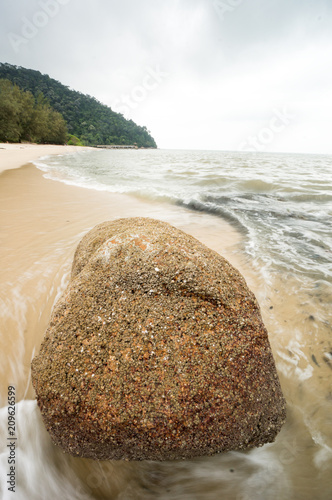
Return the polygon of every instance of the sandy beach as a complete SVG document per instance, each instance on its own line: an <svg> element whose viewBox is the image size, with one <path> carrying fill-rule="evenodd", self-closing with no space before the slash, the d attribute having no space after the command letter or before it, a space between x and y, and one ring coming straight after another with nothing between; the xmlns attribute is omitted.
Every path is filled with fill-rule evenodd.
<svg viewBox="0 0 332 500"><path fill-rule="evenodd" d="M3 145L6 149L0 151L2 173L0 175L0 257L2 264L0 271L1 298L3 302L3 312L7 311L3 318L1 342L1 394L5 395L5 387L15 382L19 398L35 398L29 379L30 362L43 337L54 302L66 284L75 248L84 234L98 223L122 217L146 216L164 220L188 232L228 258L233 254L234 246L240 242L240 235L230 226L220 219L161 203L145 202L129 196L74 187L44 178L43 173L31 164L20 166L41 156L71 152L78 148L55 146ZM237 259L234 253L233 262Z"/></svg>
<svg viewBox="0 0 332 500"><path fill-rule="evenodd" d="M78 148L55 146L5 145L0 150L0 246L0 359L1 373L0 391L3 410L6 410L7 386L15 386L20 418L19 433L22 475L28 462L32 461L35 479L25 478L25 487L32 499L39 499L40 484L45 481L44 488L51 488L46 477L53 474L53 466L57 464L57 474L66 480L66 498L118 498L132 476L140 485L146 475L162 473L167 478L181 481L186 474L190 485L192 478L200 489L201 470L228 470L231 463L250 481L255 477L252 472L267 460L269 474L257 477L258 484L263 484L264 488L288 488L288 475L292 474L301 499L310 499L310 492L322 487L325 491L329 481L328 456L323 439L318 435L316 448L308 431L303 411L319 424L322 434L328 435L329 388L328 384L330 369L328 364L321 364L318 370L305 384L294 382L290 369L293 365L305 368L304 359L311 359L317 344L314 340L299 352L299 328L310 337L312 321L307 320L315 303L308 305L305 290L299 291L290 279L278 279L269 283L258 277L251 263L241 250L242 235L220 217L190 210L167 203L148 201L125 195L71 186L45 178L44 173L28 162L46 155L71 153ZM182 466L139 464L106 463L102 464L71 458L52 445L36 408L35 396L30 379L30 364L42 341L53 306L67 285L74 252L78 243L85 233L101 221L134 216L151 217L166 221L192 235L228 259L242 274L259 301L276 361L283 390L290 407L287 421L275 444L254 451L250 456L245 454L222 455ZM321 464L318 484L316 468L312 465L314 460ZM83 497L82 483L94 496ZM290 361L284 357L291 348L296 353ZM38 471L47 463L45 480ZM111 486L105 476L115 478ZM321 330L321 340L326 334Z"/></svg>
<svg viewBox="0 0 332 500"><path fill-rule="evenodd" d="M0 173L7 170L18 168L26 164L43 156L54 154L63 154L77 152L92 149L88 147L47 145L43 145L19 143L15 144L4 143L0 143Z"/></svg>

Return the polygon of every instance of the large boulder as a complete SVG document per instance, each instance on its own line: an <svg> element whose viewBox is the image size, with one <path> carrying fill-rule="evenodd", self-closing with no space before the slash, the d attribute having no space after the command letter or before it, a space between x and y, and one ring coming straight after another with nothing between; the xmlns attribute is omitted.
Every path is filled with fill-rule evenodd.
<svg viewBox="0 0 332 500"><path fill-rule="evenodd" d="M166 460L208 455L223 451L245 449L273 441L285 420L285 405L267 335L256 299L243 278L225 259L192 237L166 223L147 218L129 218L100 224L86 235L77 248L73 264L71 281L55 308L39 353L32 362L32 378L43 419L54 443L73 455L95 459Z"/></svg>

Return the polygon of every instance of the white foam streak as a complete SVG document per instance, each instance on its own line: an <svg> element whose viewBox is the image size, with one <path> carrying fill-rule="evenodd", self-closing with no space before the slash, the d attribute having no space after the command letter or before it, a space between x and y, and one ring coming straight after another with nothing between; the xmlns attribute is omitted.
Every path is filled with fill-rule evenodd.
<svg viewBox="0 0 332 500"><path fill-rule="evenodd" d="M21 401L16 406L17 443L16 448L16 493L9 492L6 483L6 476L8 472L8 453L6 449L1 449L0 460L0 477L3 494L3 500L43 500L47 499L58 500L91 500L91 496L85 493L79 480L64 458L62 452L54 447L44 427L35 401ZM7 417L7 408L0 408L0 424L2 443L6 443Z"/></svg>
<svg viewBox="0 0 332 500"><path fill-rule="evenodd" d="M265 447L254 450L249 453L246 458L251 467L254 467L254 471L243 484L241 493L238 497L239 500L268 500L274 500L277 498L291 498L291 484L288 477L286 466L282 464L277 455L272 452L271 445L266 445Z"/></svg>
<svg viewBox="0 0 332 500"><path fill-rule="evenodd" d="M299 341L292 338L286 347L288 351L292 352L292 357L287 356L286 351L278 351L279 357L285 361L285 363L279 362L278 367L288 378L295 377L301 382L302 382L312 377L314 370L307 357L303 350ZM300 367L299 364L306 365L305 367Z"/></svg>

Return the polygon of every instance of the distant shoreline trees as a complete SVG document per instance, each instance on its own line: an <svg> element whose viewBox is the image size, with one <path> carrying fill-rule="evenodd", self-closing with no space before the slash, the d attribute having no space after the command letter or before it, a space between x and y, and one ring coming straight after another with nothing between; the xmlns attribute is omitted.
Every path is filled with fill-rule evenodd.
<svg viewBox="0 0 332 500"><path fill-rule="evenodd" d="M31 92L22 90L16 85L5 79L0 79L0 141L5 142L20 142L25 141L37 143L64 144L67 140L67 127L65 121L60 113L52 109L52 108L41 92L36 99Z"/></svg>
<svg viewBox="0 0 332 500"><path fill-rule="evenodd" d="M156 143L148 129L144 126L139 126L131 120L127 120L123 115L114 111L109 107L101 103L95 98L70 89L58 81L42 74L38 71L15 66L5 63L0 63L0 79L6 79L24 91L28 91L37 101L41 93L51 108L62 116L66 124L69 135L68 140L78 141L83 145L91 146L102 145L131 145L135 144L139 147L150 148L157 148Z"/></svg>

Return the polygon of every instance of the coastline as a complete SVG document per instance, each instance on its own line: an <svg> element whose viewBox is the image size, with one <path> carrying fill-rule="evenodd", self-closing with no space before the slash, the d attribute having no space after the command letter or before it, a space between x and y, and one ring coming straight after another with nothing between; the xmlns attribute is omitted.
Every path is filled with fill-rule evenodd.
<svg viewBox="0 0 332 500"><path fill-rule="evenodd" d="M45 178L43 172L30 163L20 167L18 162L32 161L44 154L63 154L63 147L56 148L52 153L50 147L18 149L9 147L6 151L8 159L12 153L11 168L7 169L7 163L2 165L4 169L0 176L0 257L2 264L0 271L0 322L3 333L0 338L1 384L0 392L3 398L7 385L16 385L18 399L35 399L29 376L31 359L38 349L47 326L53 305L66 286L74 253L78 243L85 233L98 223L124 217L150 217L166 221L192 235L227 258L235 267L238 254L233 252L241 240L241 235L225 221L214 216L193 212L188 209L167 204L140 200L127 195L92 190L69 185Z"/></svg>
<svg viewBox="0 0 332 500"><path fill-rule="evenodd" d="M8 386L15 386L20 418L19 433L20 448L29 450L37 472L45 463L52 467L58 462L67 471L74 471L84 484L87 470L100 474L99 465L77 459L72 460L52 445L36 409L34 390L30 382L30 364L43 338L53 306L67 285L73 257L77 244L86 232L98 223L123 217L151 217L166 221L192 235L222 255L239 270L258 299L278 369L280 379L289 408L287 421L274 444L254 450L248 454L227 454L197 461L205 467L209 464L214 471L229 470L230 460L234 469L240 469L252 479L252 467L264 462L272 485L287 489L288 476L304 499L311 498L312 484L317 487L317 476L324 485L329 481L330 447L329 428L330 368L317 354L325 337L321 326L314 335L315 323L311 316L314 302L308 302L308 293L286 276L274 276L272 282L265 281L242 251L242 235L220 217L165 203L143 200L131 196L77 187L45 178L44 173L32 164L22 164L47 154L65 154L62 145L55 152L37 147L16 151L7 149L6 154L16 156L13 167L4 169L0 176L0 257L2 264L0 271L0 355L1 377L0 391L3 409L7 411L5 406ZM101 464L109 472L114 466L121 477L146 466L150 470L151 464ZM181 470L172 464L172 475L180 474ZM108 484L101 483L101 488L109 493ZM40 488L40 478L32 485ZM319 367L312 360L312 354L319 363Z"/></svg>
<svg viewBox="0 0 332 500"><path fill-rule="evenodd" d="M55 154L65 154L89 150L94 150L94 148L89 147L85 147L62 145L45 145L21 143L0 143L0 174L6 170L14 169L18 168L43 156Z"/></svg>

